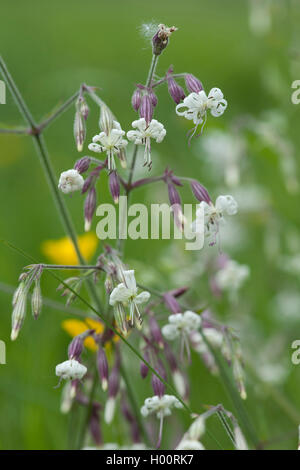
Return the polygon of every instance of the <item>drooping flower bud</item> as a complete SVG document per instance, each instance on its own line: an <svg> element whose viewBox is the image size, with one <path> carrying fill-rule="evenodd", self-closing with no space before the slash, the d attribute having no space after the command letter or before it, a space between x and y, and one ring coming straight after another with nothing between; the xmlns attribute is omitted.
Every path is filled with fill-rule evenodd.
<svg viewBox="0 0 300 470"><path fill-rule="evenodd" d="M86 137L86 129L85 122L81 113L82 112L76 111L75 115L74 126L74 137L78 152L82 152L84 142Z"/></svg>
<svg viewBox="0 0 300 470"><path fill-rule="evenodd" d="M115 411L116 397L119 391L120 385L120 359L118 353L115 364L110 374L108 382L108 392L109 396L105 406L104 415L104 419L107 424L111 423L113 419Z"/></svg>
<svg viewBox="0 0 300 470"><path fill-rule="evenodd" d="M130 426L131 434L133 442L136 443L141 442L141 438L139 430L139 427L137 422L130 410L124 395L124 393L123 392L121 399L121 410L123 415L129 424Z"/></svg>
<svg viewBox="0 0 300 470"><path fill-rule="evenodd" d="M140 372L141 376L143 379L147 377L149 370L148 366L142 361L141 360L140 367ZM145 351L144 355L144 359L149 363L150 359L148 351Z"/></svg>
<svg viewBox="0 0 300 470"><path fill-rule="evenodd" d="M166 307L172 312L170 313L181 313L181 309L182 310L179 304L173 295L168 292L163 295L163 296Z"/></svg>
<svg viewBox="0 0 300 470"><path fill-rule="evenodd" d="M139 108L140 117L145 119L147 125L151 122L153 114L153 106L150 98L148 94L145 94L142 98L141 103L140 110Z"/></svg>
<svg viewBox="0 0 300 470"><path fill-rule="evenodd" d="M155 108L157 106L158 100L158 99L155 93L152 88L149 91L149 96L153 107Z"/></svg>
<svg viewBox="0 0 300 470"><path fill-rule="evenodd" d="M31 299L32 313L34 318L37 319L39 316L41 312L42 306L42 298L39 278L35 280L35 283Z"/></svg>
<svg viewBox="0 0 300 470"><path fill-rule="evenodd" d="M198 78L191 74L185 74L185 81L187 89L191 92L194 92L197 93L204 89L203 88L202 84Z"/></svg>
<svg viewBox="0 0 300 470"><path fill-rule="evenodd" d="M169 94L176 104L179 104L181 100L182 100L185 98L185 94L183 89L175 80L172 76L170 76L167 81Z"/></svg>
<svg viewBox="0 0 300 470"><path fill-rule="evenodd" d="M83 339L82 335L78 335L76 336L75 336L69 345L68 350L68 356L70 360L74 359L78 360L80 357L82 353L83 349Z"/></svg>
<svg viewBox="0 0 300 470"><path fill-rule="evenodd" d="M99 446L102 444L102 435L101 431L99 414L98 409L96 409L93 405L93 409L90 418L89 425L89 429L92 437L96 445Z"/></svg>
<svg viewBox="0 0 300 470"><path fill-rule="evenodd" d="M160 55L165 48L167 47L170 35L175 31L178 29L174 26L169 28L163 24L158 25L158 30L155 34L152 39L152 50L154 55Z"/></svg>
<svg viewBox="0 0 300 470"><path fill-rule="evenodd" d="M80 112L85 120L87 120L89 113L89 108L85 99L82 96L82 99L80 103Z"/></svg>
<svg viewBox="0 0 300 470"><path fill-rule="evenodd" d="M79 174L81 174L85 172L89 169L90 163L90 157L86 156L78 160L77 161L74 166L74 169L78 171Z"/></svg>
<svg viewBox="0 0 300 470"><path fill-rule="evenodd" d="M168 193L172 211L174 215L174 219L177 226L180 230L183 230L184 220L182 209L181 200L178 192L173 183L168 183Z"/></svg>
<svg viewBox="0 0 300 470"><path fill-rule="evenodd" d="M204 201L208 204L211 203L211 200L209 195L205 187L195 180L192 180L190 184L192 191L197 200L201 202Z"/></svg>
<svg viewBox="0 0 300 470"><path fill-rule="evenodd" d="M108 135L112 129L113 127L113 116L111 112L107 106L103 104L101 107L99 123L100 130L104 132Z"/></svg>
<svg viewBox="0 0 300 470"><path fill-rule="evenodd" d="M121 168L125 168L127 167L126 152L125 148L121 148L117 155L118 159L119 158L121 166L123 167Z"/></svg>
<svg viewBox="0 0 300 470"><path fill-rule="evenodd" d="M89 190L85 200L84 210L85 224L85 231L89 231L91 227L92 218L96 208L96 191L94 187L91 187Z"/></svg>
<svg viewBox="0 0 300 470"><path fill-rule="evenodd" d="M120 188L119 179L117 174L115 170L111 172L109 176L109 186L110 192L115 203L117 204L119 201L120 192Z"/></svg>
<svg viewBox="0 0 300 470"><path fill-rule="evenodd" d="M141 104L142 96L141 90L138 88L136 88L132 96L131 103L134 110L137 111L139 110Z"/></svg>
<svg viewBox="0 0 300 470"><path fill-rule="evenodd" d="M103 391L107 390L108 384L108 363L106 355L104 350L99 344L99 347L97 355L97 366L102 387Z"/></svg>
<svg viewBox="0 0 300 470"><path fill-rule="evenodd" d="M164 342L160 327L159 326L154 316L152 314L149 318L149 326L151 334L152 334L153 338L160 348L163 349L164 346Z"/></svg>
<svg viewBox="0 0 300 470"><path fill-rule="evenodd" d="M14 306L12 316L12 322L11 339L12 341L16 340L25 318L26 312L27 290L25 284L21 283L19 287L19 291L17 295L17 299L14 299Z"/></svg>
<svg viewBox="0 0 300 470"><path fill-rule="evenodd" d="M165 390L165 386L163 382L154 374L152 374L151 380L151 384L155 395L162 397L164 394ZM166 373L163 365L160 361L156 366L155 368L157 372L162 378L166 380Z"/></svg>

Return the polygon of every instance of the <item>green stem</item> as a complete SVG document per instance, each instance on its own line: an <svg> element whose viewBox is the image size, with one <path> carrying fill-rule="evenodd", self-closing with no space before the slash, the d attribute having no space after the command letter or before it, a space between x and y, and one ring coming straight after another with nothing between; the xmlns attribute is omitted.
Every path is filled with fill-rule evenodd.
<svg viewBox="0 0 300 470"><path fill-rule="evenodd" d="M139 408L137 404L135 396L132 389L131 384L126 371L122 363L121 362L120 370L123 379L127 389L127 396L130 400L131 406L136 418L138 426L141 432L147 447L151 447L152 445L150 441L149 436L147 432L142 419L141 416Z"/></svg>

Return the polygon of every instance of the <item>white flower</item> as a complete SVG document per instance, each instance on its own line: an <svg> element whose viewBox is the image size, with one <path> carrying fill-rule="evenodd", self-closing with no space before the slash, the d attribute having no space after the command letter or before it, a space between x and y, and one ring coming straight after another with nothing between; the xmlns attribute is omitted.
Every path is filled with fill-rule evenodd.
<svg viewBox="0 0 300 470"><path fill-rule="evenodd" d="M127 132L127 136L128 140L132 141L138 145L145 145L144 160L144 165L148 165L150 169L152 164L151 157L151 138L154 139L158 143L162 142L166 134L166 131L163 125L153 118L147 126L146 120L144 118L140 118L140 119L132 122L132 127L137 130L132 130Z"/></svg>
<svg viewBox="0 0 300 470"><path fill-rule="evenodd" d="M122 137L125 135L125 131L122 130L120 125L117 121L113 121L113 127L108 134L105 132L101 132L93 137L93 142L88 145L89 150L99 153L106 152L108 159L108 170L113 170L116 168L114 158L114 154L119 154L121 150L127 146L128 142Z"/></svg>
<svg viewBox="0 0 300 470"><path fill-rule="evenodd" d="M238 290L247 278L248 278L250 271L249 267L246 265L241 265L234 260L230 260L226 262L224 267L218 271L215 277L216 282L218 286L221 290Z"/></svg>
<svg viewBox="0 0 300 470"><path fill-rule="evenodd" d="M195 125L195 129L197 129L197 126L203 122L206 118L207 111L209 110L214 117L218 117L222 115L227 107L227 102L224 98L223 94L219 88L212 88L207 96L204 90L199 91L198 93L194 92L190 93L183 101L183 103L178 104L176 107L176 112L179 116L183 116L187 119L193 121Z"/></svg>
<svg viewBox="0 0 300 470"><path fill-rule="evenodd" d="M82 188L84 183L84 179L76 169L71 169L61 173L59 181L58 188L64 193L69 193L83 189Z"/></svg>
<svg viewBox="0 0 300 470"><path fill-rule="evenodd" d="M178 408L182 408L183 406L175 396L171 395L164 395L161 397L155 395L155 396L146 399L142 408L141 409L141 413L143 417L147 417L151 414L156 413L157 418L161 419L163 417L171 415L171 410L173 407Z"/></svg>
<svg viewBox="0 0 300 470"><path fill-rule="evenodd" d="M200 203L196 212L196 219L192 225L192 230L195 232L204 232L205 236L212 239L210 245L216 244L216 238L219 232L219 226L225 222L224 215L235 215L238 210L238 206L236 200L230 195L219 195L214 206L211 201L209 204L204 201Z"/></svg>
<svg viewBox="0 0 300 470"><path fill-rule="evenodd" d="M201 320L200 316L195 313L191 311L186 311L184 314L180 313L170 315L168 319L169 323L162 328L162 333L167 340L173 340L177 338L182 335L186 335L198 329L201 324Z"/></svg>
<svg viewBox="0 0 300 470"><path fill-rule="evenodd" d="M130 317L131 325L135 324L134 323L135 317L137 317L139 327L141 324L141 316L138 307L138 305L142 304L148 301L150 297L150 293L146 291L142 291L139 295L134 274L134 270L124 270L121 274L123 281L114 288L110 295L109 303L113 306L116 306L121 303L126 307L129 303L130 313Z"/></svg>
<svg viewBox="0 0 300 470"><path fill-rule="evenodd" d="M81 380L86 373L87 372L87 368L74 359L70 360L68 360L56 366L56 375L62 378L63 379L75 380L76 379Z"/></svg>

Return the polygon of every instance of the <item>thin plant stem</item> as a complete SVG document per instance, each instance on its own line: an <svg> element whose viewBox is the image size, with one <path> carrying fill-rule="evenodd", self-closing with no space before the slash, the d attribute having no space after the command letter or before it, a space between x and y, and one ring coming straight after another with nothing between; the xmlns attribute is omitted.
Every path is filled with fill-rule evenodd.
<svg viewBox="0 0 300 470"><path fill-rule="evenodd" d="M89 396L86 411L86 413L84 417L83 422L79 431L79 436L77 445L77 449L82 449L85 440L86 432L91 415L92 412L93 402L97 386L99 382L98 377L97 370L95 369L93 373L93 378L92 385Z"/></svg>
<svg viewBox="0 0 300 470"><path fill-rule="evenodd" d="M59 117L73 104L80 94L82 90L80 90L75 93L65 102L59 107L43 121L38 125L39 132L43 131L46 127L47 127L55 120Z"/></svg>

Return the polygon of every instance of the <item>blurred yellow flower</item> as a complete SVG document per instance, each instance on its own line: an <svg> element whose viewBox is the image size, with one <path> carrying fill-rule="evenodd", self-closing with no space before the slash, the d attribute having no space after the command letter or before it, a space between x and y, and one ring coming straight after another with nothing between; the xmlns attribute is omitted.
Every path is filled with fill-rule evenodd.
<svg viewBox="0 0 300 470"><path fill-rule="evenodd" d="M46 240L42 243L41 248L44 255L54 263L57 264L74 265L78 263L78 258L73 245L69 237L65 237L55 240ZM98 241L97 237L94 233L91 232L78 236L78 242L80 250L85 259L87 260L91 259L95 252L97 247Z"/></svg>
<svg viewBox="0 0 300 470"><path fill-rule="evenodd" d="M104 330L104 325L100 321L86 317L84 320L70 319L66 320L62 322L62 327L72 338L80 334L89 329L94 329L97 334L101 334ZM98 349L98 347L95 341L92 337L85 338L84 344L86 348L94 352ZM111 342L107 342L105 348L107 349L111 349ZM116 334L113 338L113 341L116 342L120 339Z"/></svg>

